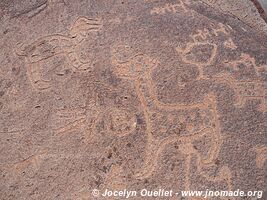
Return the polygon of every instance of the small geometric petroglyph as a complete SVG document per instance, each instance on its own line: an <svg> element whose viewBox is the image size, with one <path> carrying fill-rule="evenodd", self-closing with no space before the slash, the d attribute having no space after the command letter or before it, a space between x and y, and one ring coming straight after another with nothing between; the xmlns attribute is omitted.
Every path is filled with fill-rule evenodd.
<svg viewBox="0 0 267 200"><path fill-rule="evenodd" d="M204 76L203 67L209 65L213 63L217 54L217 45L209 42L194 42L192 43L188 43L186 47L184 49L180 48L176 48L176 50L179 55L184 63L193 64L197 66L199 71L199 74L198 79L200 79L204 78Z"/></svg>
<svg viewBox="0 0 267 200"><path fill-rule="evenodd" d="M57 55L64 55L68 60L74 70L83 70L92 69L91 62L85 62L81 60L78 54L79 49L79 45L86 39L87 35L92 34L101 30L102 26L101 20L82 17L79 17L74 23L70 29L69 35L62 35L58 34L46 36L41 38L25 47L21 47L16 50L16 54L20 56L24 56L26 58L27 66L27 70L28 76L33 87L38 90L45 90L51 88L51 81L43 78L43 70L46 70L47 66L46 64L46 60Z"/></svg>
<svg viewBox="0 0 267 200"><path fill-rule="evenodd" d="M237 86L237 93L239 97L240 95L240 104L238 105L244 105L246 99L259 99L265 102L265 97L267 97L267 92L266 94L267 88L267 84L262 82L240 82L236 84Z"/></svg>
<svg viewBox="0 0 267 200"><path fill-rule="evenodd" d="M217 45L212 43L206 42L195 42L191 43L188 43L185 49L176 48L176 50L179 54L181 57L183 62L196 65L201 67L204 66L212 64L213 60L214 61L217 51Z"/></svg>
<svg viewBox="0 0 267 200"><path fill-rule="evenodd" d="M117 74L121 77L128 79L132 79L133 80L139 77L141 77L145 75L146 72L147 74L147 69L152 67L153 66L157 66L157 62L156 60L151 58L146 55L138 55L134 57L129 61L122 64L113 62L114 66L116 66L114 69L116 73Z"/></svg>
<svg viewBox="0 0 267 200"><path fill-rule="evenodd" d="M196 32L198 33L191 34L190 37L191 37L193 41L204 41L210 38L214 37L218 37L219 35L220 34L224 36L229 36L230 34L231 29L227 26L221 23L218 23L217 26L213 25L210 27L205 28L201 29L197 29Z"/></svg>
<svg viewBox="0 0 267 200"><path fill-rule="evenodd" d="M112 64L120 63L124 63L128 61L132 58L139 55L139 54L135 52L135 50L131 45L123 44L117 44L116 46L115 44L111 51L112 55L112 62L115 62Z"/></svg>
<svg viewBox="0 0 267 200"><path fill-rule="evenodd" d="M145 76L154 68L158 65L158 61L155 59L148 56L147 55L136 52L133 47L129 45L121 44L114 47L113 48L111 52L112 54L111 62L113 66L114 70L115 73L121 78L127 79L130 80L135 80Z"/></svg>

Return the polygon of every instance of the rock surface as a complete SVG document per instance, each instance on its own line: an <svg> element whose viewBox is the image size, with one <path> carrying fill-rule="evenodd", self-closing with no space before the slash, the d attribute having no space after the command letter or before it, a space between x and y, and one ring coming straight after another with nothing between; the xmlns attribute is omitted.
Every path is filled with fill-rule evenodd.
<svg viewBox="0 0 267 200"><path fill-rule="evenodd" d="M266 191L266 173L267 143L266 139L267 81L267 36L228 14L216 10L201 1L194 0L160 1L153 0L109 1L102 0L92 1L87 0L71 1L62 0L10 1L0 1L0 49L0 126L1 146L0 165L0 199L109 199L100 196L95 198L91 193L95 188L102 193L105 189L138 191L142 189L155 190L161 188L178 192L182 190L221 190ZM153 199L185 199L180 195L171 197L154 197ZM147 197L136 196L131 199L152 199ZM263 192L262 200L267 197Z"/></svg>
<svg viewBox="0 0 267 200"><path fill-rule="evenodd" d="M267 4L266 0L213 0L202 0L202 1L215 9L217 9L224 13L225 13L229 14L253 28L264 32L267 33L267 23L266 25L267 19L266 10L263 9L267 9Z"/></svg>

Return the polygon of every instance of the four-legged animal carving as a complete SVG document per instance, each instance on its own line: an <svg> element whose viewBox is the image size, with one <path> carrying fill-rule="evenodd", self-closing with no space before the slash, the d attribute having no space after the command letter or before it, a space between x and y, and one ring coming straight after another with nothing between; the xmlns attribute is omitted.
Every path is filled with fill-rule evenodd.
<svg viewBox="0 0 267 200"><path fill-rule="evenodd" d="M123 56L119 56L117 51L113 56L112 61L115 73L121 78L133 81L135 86L136 92L139 98L143 110L146 123L146 128L147 142L144 167L139 172L135 174L135 178L142 179L147 178L153 174L156 168L158 158L167 145L177 142L181 142L181 152L187 155L187 163L190 163L192 155L198 156L199 167L198 169L202 176L211 180L201 169L208 166L213 165L215 160L218 156L222 140L220 133L220 126L218 117L216 100L215 96L211 94L207 95L203 102L193 104L189 105L185 104L166 104L158 100L152 78L151 77L151 72L157 65L157 60L142 54L129 54L129 49L120 48ZM192 148L192 142L206 135L210 136L212 145L208 153L205 157L202 157L200 153ZM229 170L225 167L221 172L224 176L219 175L215 181L226 181L230 189L231 187L231 183L230 179L231 175ZM203 113L203 120L194 124L194 120L191 120L192 124L188 125L190 120L188 120L191 114L196 116L200 113ZM186 128L187 130L182 133L182 128L177 126L179 124L186 124ZM160 118L155 117L155 113L160 113ZM163 122L163 118L170 121ZM189 188L190 183L187 180L187 185ZM189 171L187 174L187 179L189 175ZM197 120L198 117L193 117Z"/></svg>

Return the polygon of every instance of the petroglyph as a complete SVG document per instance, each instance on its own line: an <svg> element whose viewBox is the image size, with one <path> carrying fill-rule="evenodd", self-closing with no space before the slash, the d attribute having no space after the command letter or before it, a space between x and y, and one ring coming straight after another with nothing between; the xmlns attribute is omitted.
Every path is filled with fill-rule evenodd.
<svg viewBox="0 0 267 200"><path fill-rule="evenodd" d="M128 55L122 62L117 59L119 52L116 52L116 55L113 55L112 63L114 67L114 71L118 77L129 80L134 81L136 91L142 107L146 124L146 128L147 142L144 167L134 175L138 179L144 179L149 177L153 174L157 167L158 158L162 153L167 145L177 142L181 142L181 153L186 155L188 160L185 162L190 162L191 156L196 154L199 158L199 163L203 168L214 164L214 162L218 155L222 143L222 139L220 135L220 125L217 110L216 99L214 95L212 94L207 95L203 102L192 104L165 104L159 101L156 94L156 90L151 77L151 72L160 63L155 59L153 59L147 55L137 54ZM205 135L209 135L211 139L211 147L207 155L203 156L196 150L192 147L192 143L196 140L204 136ZM121 55L129 54L129 49L125 49L121 49ZM221 180L223 173L216 180ZM188 180L189 171L186 176ZM200 115L203 115L202 122Z"/></svg>
<svg viewBox="0 0 267 200"><path fill-rule="evenodd" d="M218 26L220 27L216 27L212 28L212 32L215 36L219 36L219 34L229 35L229 27L227 27L223 24L222 23L218 23Z"/></svg>
<svg viewBox="0 0 267 200"><path fill-rule="evenodd" d="M244 53L243 53L239 56L241 57L237 60L231 61L225 61L225 66L228 66L233 70L229 72L233 74L231 75L235 76L236 73L240 73L243 72L241 71L250 72L250 74L254 74L256 77L260 77L262 71L266 71L267 70L267 66L257 66L256 63L255 58L254 58L248 54ZM247 78L246 76L243 77Z"/></svg>
<svg viewBox="0 0 267 200"><path fill-rule="evenodd" d="M170 13L174 13L181 12L181 11L186 13L187 11L188 13L188 7L187 9L185 2L184 4L183 0L177 0L179 1L176 4L172 4L168 3L163 6L159 7L154 7L150 12L150 14L158 14L160 15Z"/></svg>
<svg viewBox="0 0 267 200"><path fill-rule="evenodd" d="M223 83L229 85L235 92L236 98L235 103L234 105L239 108L242 108L248 100L259 100L260 102L259 110L265 112L266 112L267 108L267 104L266 99L267 95L266 90L267 92L267 84L264 82L259 81L255 80L249 81L239 81L235 79L228 73L223 73L215 78L214 81L218 83Z"/></svg>
<svg viewBox="0 0 267 200"><path fill-rule="evenodd" d="M238 104L237 105L242 107L248 99L258 99L261 101L262 105L261 109L265 110L267 110L263 108L266 107L266 102L267 92L266 94L267 88L267 84L262 82L240 82L236 84L237 95L239 96Z"/></svg>
<svg viewBox="0 0 267 200"><path fill-rule="evenodd" d="M161 153L165 148L168 145L175 142L181 142L183 147L186 147L186 151L181 150L181 154L182 153L188 154L188 152L195 152L192 147L192 142L196 140L205 135L210 135L212 139L211 149L208 154L204 157L202 157L202 165L209 165L213 163L217 156L221 145L220 128L218 120L216 115L215 110L212 110L214 105L210 104L211 105L207 105L206 109L212 117L206 124L202 124L198 127L199 124L195 124L195 127L186 131L185 134L181 134L181 129L177 129L177 131L172 133L171 130L166 130L165 137L159 139L155 137L154 132L157 131L157 128L154 128L158 122L154 122L152 116L149 116L149 121L147 121L147 124L150 125L151 133L147 132L148 136L148 143L146 159L144 166L145 166L143 170L137 174L137 178L143 178L151 176L156 168L157 164L157 160ZM189 106L187 109L181 110L183 112L190 110L194 110ZM170 122L168 125L173 126ZM160 133L160 135L164 135L164 133ZM204 109L202 107L198 109ZM209 102L212 103L212 101Z"/></svg>
<svg viewBox="0 0 267 200"><path fill-rule="evenodd" d="M199 72L198 79L205 79L204 71L204 67L214 64L218 51L218 44L214 43L215 42L210 39L218 37L221 35L228 38L224 42L224 46L233 50L237 48L232 39L230 35L231 29L222 23L218 23L216 26L213 24L209 27L201 29L197 29L196 32L190 35L191 40L184 45L179 46L175 48L182 62L189 64L192 64L198 67Z"/></svg>
<svg viewBox="0 0 267 200"><path fill-rule="evenodd" d="M109 129L112 133L117 135L120 136L124 136L129 134L135 130L137 122L136 121L136 117L132 114L134 113L129 113L128 111L124 110L120 110L114 109L113 111L112 109L109 115Z"/></svg>
<svg viewBox="0 0 267 200"><path fill-rule="evenodd" d="M78 110L80 109L72 110L63 109L61 110L57 110L53 116L53 120L54 122L58 121L62 122L61 121L67 122L61 127L59 127L55 128L55 132L60 134L67 133L85 126L86 118L86 109L84 109Z"/></svg>
<svg viewBox="0 0 267 200"><path fill-rule="evenodd" d="M266 112L267 108L267 104L266 100L267 96L267 85L265 81L261 81L261 73L266 70L266 66L257 66L254 58L247 54L242 53L238 60L230 61L225 61L223 65L227 68L227 72L223 72L223 73L214 78L214 82L218 82L227 84L234 89L236 97L236 101L235 106L240 107L244 107L245 103L249 100L259 100L261 104L260 103L259 110L265 112Z"/></svg>
<svg viewBox="0 0 267 200"><path fill-rule="evenodd" d="M202 41L206 40L211 37L212 37L212 33L209 29L205 28L204 29L200 30L202 29L197 29L196 32L198 32L190 35L190 36L194 42Z"/></svg>
<svg viewBox="0 0 267 200"><path fill-rule="evenodd" d="M95 130L95 132L104 131L113 135L120 137L125 136L132 133L136 128L137 123L136 118L136 117L133 111L128 110L120 108L111 108L103 112L99 118L98 123L103 123L103 125L99 130Z"/></svg>
<svg viewBox="0 0 267 200"><path fill-rule="evenodd" d="M52 115L51 120L53 124L51 128L54 132L60 136L68 135L68 134L80 132L85 136L83 138L85 143L90 143L93 136L94 136L97 123L100 118L101 114L100 109L97 104L96 99L89 99L86 105L82 107L76 108L66 108L55 110Z"/></svg>
<svg viewBox="0 0 267 200"><path fill-rule="evenodd" d="M46 60L49 58L54 57L58 55L62 55L66 57L74 70L83 70L92 69L92 61L88 61L84 62L79 56L79 49L82 42L86 39L88 35L92 34L101 30L102 26L101 20L97 19L92 19L83 17L79 17L73 24L70 29L69 35L63 35L57 34L43 37L30 44L25 47L21 47L16 50L17 55L22 56L26 58L27 67L27 71L29 79L33 87L38 90L48 90L51 86L51 80L43 78L43 71L47 69Z"/></svg>
<svg viewBox="0 0 267 200"><path fill-rule="evenodd" d="M188 43L185 49L176 48L176 50L181 57L182 61L186 63L193 64L199 67L199 78L203 78L204 77L203 72L203 66L206 66L212 64L216 56L217 52L217 45L212 43L206 42L195 42L191 43Z"/></svg>
<svg viewBox="0 0 267 200"><path fill-rule="evenodd" d="M193 150L189 151L194 148L192 146L190 149L186 149L188 153L188 156L186 157L185 164L186 165L185 170L185 190L189 190L193 188L191 188L190 171L191 165L195 165L196 167L196 171L198 175L199 176L203 178L205 179L203 180L213 183L225 183L227 186L227 190L231 191L233 189L232 178L232 174L230 169L226 166L222 166L218 171L215 176L211 176L206 173L205 170L209 169L210 166L206 166L201 163L203 158L201 156L197 151ZM197 159L196 159L195 163L192 163L193 159L192 160L193 156L196 156Z"/></svg>
<svg viewBox="0 0 267 200"><path fill-rule="evenodd" d="M267 160L267 147L257 147L253 149L256 153L256 164L258 168L263 168L266 160Z"/></svg>
<svg viewBox="0 0 267 200"><path fill-rule="evenodd" d="M190 35L190 36L194 42L200 42L209 39L213 37L218 37L220 34L226 37L230 37L230 33L232 30L232 29L225 25L221 23L216 24L218 25L211 24L211 26L201 29L197 29L196 32L198 33L194 33Z"/></svg>
<svg viewBox="0 0 267 200"><path fill-rule="evenodd" d="M43 157L46 153L46 151L45 151L41 153L40 153L30 156L27 158L23 159L23 160L16 163L11 167L11 171L17 176L21 176L24 171L28 169L32 169L33 171L37 171L40 167L43 161Z"/></svg>
<svg viewBox="0 0 267 200"><path fill-rule="evenodd" d="M157 65L157 61L145 55L136 55L135 57L131 58L130 62L120 63L116 61L113 61L113 63L116 67L115 68L116 74L117 74L121 77L128 79L133 80L137 79L138 77L145 76L148 71L147 69L152 65L155 66Z"/></svg>

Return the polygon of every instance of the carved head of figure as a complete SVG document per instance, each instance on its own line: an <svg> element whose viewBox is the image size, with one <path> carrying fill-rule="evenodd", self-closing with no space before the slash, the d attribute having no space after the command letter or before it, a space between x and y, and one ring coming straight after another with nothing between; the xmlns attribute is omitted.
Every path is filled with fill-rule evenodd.
<svg viewBox="0 0 267 200"><path fill-rule="evenodd" d="M74 23L71 27L70 29L70 33L71 37L77 38L77 39L81 40L86 37L88 33L100 31L103 25L102 21L98 19L91 18L79 17Z"/></svg>

